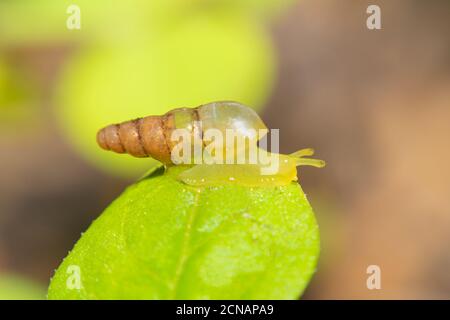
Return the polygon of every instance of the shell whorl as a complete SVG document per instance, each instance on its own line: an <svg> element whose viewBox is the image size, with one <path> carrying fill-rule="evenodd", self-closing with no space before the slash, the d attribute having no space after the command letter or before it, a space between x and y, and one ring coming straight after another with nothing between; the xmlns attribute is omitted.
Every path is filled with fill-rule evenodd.
<svg viewBox="0 0 450 320"><path fill-rule="evenodd" d="M100 130L97 134L97 142L102 149L109 150L119 153L127 153L136 157L151 157L164 163L170 163L170 143L167 138L170 134L174 127L173 115L170 112L162 116L150 116L120 123L110 125Z"/></svg>
<svg viewBox="0 0 450 320"><path fill-rule="evenodd" d="M255 111L239 103L230 101L220 101L207 104L194 108L182 108L174 109L161 116L150 116L107 126L99 131L97 135L97 141L101 148L119 153L127 153L136 157L151 157L166 164L171 164L171 151L178 142L170 140L175 129L187 129L193 139L200 138L203 144L203 133L212 128L220 130L224 135L229 128L244 136L248 135L248 129L266 129L265 125Z"/></svg>

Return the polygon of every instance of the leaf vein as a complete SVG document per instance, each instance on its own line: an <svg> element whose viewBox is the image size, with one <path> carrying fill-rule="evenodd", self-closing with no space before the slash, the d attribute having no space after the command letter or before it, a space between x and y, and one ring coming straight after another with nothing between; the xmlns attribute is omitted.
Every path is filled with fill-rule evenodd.
<svg viewBox="0 0 450 320"><path fill-rule="evenodd" d="M192 229L198 210L198 204L200 196L201 191L196 191L193 203L193 207L189 214L189 215L185 231L183 237L183 241L182 248L177 264L174 277L174 281L172 285L172 299L175 299L178 289L180 280L184 271L184 268L189 257L189 245L190 239L192 235Z"/></svg>

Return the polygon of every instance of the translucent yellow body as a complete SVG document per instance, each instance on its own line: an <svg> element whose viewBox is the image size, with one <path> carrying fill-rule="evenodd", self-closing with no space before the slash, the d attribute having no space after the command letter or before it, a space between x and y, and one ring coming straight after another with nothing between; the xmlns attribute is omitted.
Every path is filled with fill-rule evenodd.
<svg viewBox="0 0 450 320"><path fill-rule="evenodd" d="M222 151L224 157L230 152L236 154L248 151L250 145L254 146L257 150L265 155L264 159L271 157L277 157L277 168L275 172L265 173L263 168L267 168L267 162L263 163L259 157L256 162L243 164L228 164L224 161L220 164L199 164L191 166L179 175L179 179L188 185L197 186L205 186L227 184L236 184L248 186L276 186L285 185L297 180L297 172L296 167L300 165L309 165L317 167L321 167L325 165L324 161L312 159L305 159L304 156L310 156L315 152L311 149L304 149L289 155L273 154L257 148L258 139L253 136L255 131L263 130L267 131L267 127L254 110L239 103L230 101L223 101L206 104L196 108L196 121L200 123L203 141L199 143L205 146L209 143L205 141L208 130L213 129L218 131L225 137L227 130L232 130L237 136L248 138L247 144L243 150L227 149L224 144ZM174 110L176 128L186 128L193 133L194 126L192 109L184 108L182 109Z"/></svg>
<svg viewBox="0 0 450 320"><path fill-rule="evenodd" d="M322 167L326 164L321 160L303 158L314 154L313 149L303 149L289 155L273 153L264 150L268 130L265 124L254 110L239 103L231 101L218 101L192 108L181 108L172 110L161 116L151 116L108 126L101 130L97 138L102 148L120 153L126 152L137 157L151 156L160 161L167 167L180 166L188 167L177 177L185 183L194 186L205 186L227 184L236 184L248 186L276 186L285 185L297 180L297 166L304 165ZM272 148L278 143L278 134L270 136Z"/></svg>
<svg viewBox="0 0 450 320"><path fill-rule="evenodd" d="M213 185L234 184L249 186L276 186L287 185L293 181L297 181L297 172L296 167L302 165L308 165L318 167L322 167L326 164L322 160L302 158L305 156L313 155L314 151L311 149L302 149L290 155L274 154L267 154L270 156L278 156L278 167L277 171L271 174L263 174L262 170L267 165L257 164L202 164L196 165L182 172L178 178L185 183L189 185L201 187Z"/></svg>

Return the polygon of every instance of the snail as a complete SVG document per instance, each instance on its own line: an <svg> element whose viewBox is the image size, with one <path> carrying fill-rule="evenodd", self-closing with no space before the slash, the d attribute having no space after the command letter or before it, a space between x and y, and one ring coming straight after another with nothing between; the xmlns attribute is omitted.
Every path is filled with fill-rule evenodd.
<svg viewBox="0 0 450 320"><path fill-rule="evenodd" d="M268 131L265 124L254 110L237 102L227 101L220 101L199 106L195 108L180 108L172 110L161 116L150 116L107 126L97 132L97 142L102 149L109 150L119 153L127 153L136 157L151 157L161 162L167 167L178 165L188 166L187 170L182 171L178 177L184 183L195 186L204 186L222 184L238 184L250 186L271 185L275 186L288 184L297 180L297 166L306 165L321 167L325 165L325 161L303 157L313 155L314 151L310 149L303 149L288 155L268 152L256 145ZM241 155L251 154L256 150L258 156L246 162L239 161ZM233 143L224 145L223 137L228 137L229 131L233 133ZM244 138L245 143L241 145L234 145L234 138ZM272 163L276 163L275 170L267 169ZM202 152L198 162L199 149L207 152ZM180 155L185 161L180 163ZM184 144L179 143L182 136ZM216 144L212 142L221 142Z"/></svg>

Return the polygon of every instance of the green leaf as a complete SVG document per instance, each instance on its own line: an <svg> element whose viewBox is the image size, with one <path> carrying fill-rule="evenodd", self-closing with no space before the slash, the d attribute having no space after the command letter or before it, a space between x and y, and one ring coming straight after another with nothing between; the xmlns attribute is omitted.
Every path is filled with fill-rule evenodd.
<svg viewBox="0 0 450 320"><path fill-rule="evenodd" d="M315 270L319 252L319 232L313 212L298 183L280 187L217 186L199 189L188 186L176 180L181 168L174 167L165 173L160 170L132 185L106 209L84 234L57 270L51 282L48 294L49 299L294 299L300 296ZM74 278L71 266L79 267L80 290L67 285Z"/></svg>

